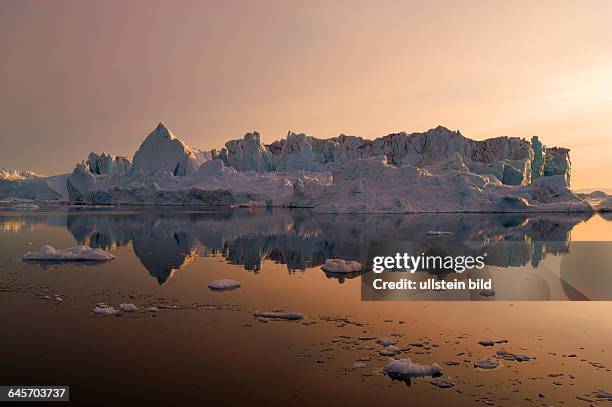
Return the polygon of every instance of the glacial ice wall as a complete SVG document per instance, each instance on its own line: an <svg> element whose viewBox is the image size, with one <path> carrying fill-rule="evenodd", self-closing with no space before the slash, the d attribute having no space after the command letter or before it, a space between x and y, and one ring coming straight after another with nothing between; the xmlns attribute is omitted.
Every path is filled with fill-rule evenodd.
<svg viewBox="0 0 612 407"><path fill-rule="evenodd" d="M406 164L426 169L434 173L447 170L450 166L481 175L493 175L505 185L525 185L542 176L563 175L569 183L571 164L569 158L569 150L555 147L548 149L535 137L530 141L516 137L500 137L477 141L465 137L458 131L453 131L441 126L422 133L396 133L370 140L359 137L342 135L329 139L320 139L303 134L289 133L285 139L266 145L262 143L258 134L249 133L241 140L232 140L226 144L226 149L221 150L220 156L228 166L241 171L284 171L293 170L316 171L332 171L347 161L384 156L390 165L399 166Z"/></svg>

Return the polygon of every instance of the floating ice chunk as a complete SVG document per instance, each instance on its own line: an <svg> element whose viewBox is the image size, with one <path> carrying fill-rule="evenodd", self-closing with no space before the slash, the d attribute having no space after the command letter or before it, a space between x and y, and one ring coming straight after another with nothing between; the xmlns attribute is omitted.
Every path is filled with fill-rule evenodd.
<svg viewBox="0 0 612 407"><path fill-rule="evenodd" d="M144 311L147 312L156 312L158 311L158 307L154 306L151 306L144 308Z"/></svg>
<svg viewBox="0 0 612 407"><path fill-rule="evenodd" d="M38 205L31 203L19 203L9 207L9 209L20 210L36 210L40 209L39 205Z"/></svg>
<svg viewBox="0 0 612 407"><path fill-rule="evenodd" d="M531 358L528 356L519 354L515 354L508 352L504 350L496 351L496 355L501 358L505 360L516 361L520 362L529 361Z"/></svg>
<svg viewBox="0 0 612 407"><path fill-rule="evenodd" d="M484 359L486 360L482 360L474 362L474 366L475 368L486 369L494 369L498 367L500 362L496 359Z"/></svg>
<svg viewBox="0 0 612 407"><path fill-rule="evenodd" d="M413 377L422 377L426 376L437 377L442 374L442 369L438 364L434 363L430 365L424 365L412 362L410 358L406 359L390 359L390 362L383 368L383 372L393 379L407 380Z"/></svg>
<svg viewBox="0 0 612 407"><path fill-rule="evenodd" d="M402 349L394 345L388 345L379 351L379 355L380 354L384 356L394 356L402 351Z"/></svg>
<svg viewBox="0 0 612 407"><path fill-rule="evenodd" d="M123 303L119 305L119 310L123 312L130 313L135 311L138 310L138 307L131 303Z"/></svg>
<svg viewBox="0 0 612 407"><path fill-rule="evenodd" d="M485 339L487 340L482 340L478 342L481 345L487 347L493 346L496 344L507 343L508 341L507 339L493 340Z"/></svg>
<svg viewBox="0 0 612 407"><path fill-rule="evenodd" d="M218 291L233 290L238 288L242 286L240 283L234 280L230 279L218 279L208 284L208 287L212 290Z"/></svg>
<svg viewBox="0 0 612 407"><path fill-rule="evenodd" d="M98 305L92 309L92 313L94 314L103 315L114 315L120 312L116 309L112 307Z"/></svg>
<svg viewBox="0 0 612 407"><path fill-rule="evenodd" d="M455 383L451 381L445 380L432 380L428 382L430 383L437 387L442 388L447 388L454 387L455 385Z"/></svg>
<svg viewBox="0 0 612 407"><path fill-rule="evenodd" d="M393 345L397 344L398 340L397 339L389 338L383 337L385 338L381 338L377 339L376 343L377 343L386 347L386 346Z"/></svg>
<svg viewBox="0 0 612 407"><path fill-rule="evenodd" d="M321 267L322 270L329 273L350 273L357 272L361 271L362 266L359 262L353 261L348 261L341 259L327 259L326 263Z"/></svg>
<svg viewBox="0 0 612 407"><path fill-rule="evenodd" d="M82 245L70 248L58 250L51 246L45 244L38 253L30 251L23 256L22 259L28 261L106 261L115 259L115 256L101 249L94 249L86 245Z"/></svg>
<svg viewBox="0 0 612 407"><path fill-rule="evenodd" d="M270 319L289 320L299 320L304 318L304 315L298 312L273 311L266 311L262 312L258 311L254 311L254 316L258 318Z"/></svg>
<svg viewBox="0 0 612 407"><path fill-rule="evenodd" d="M449 231L431 230L427 232L428 237L429 236L443 236L452 235L453 233Z"/></svg>
<svg viewBox="0 0 612 407"><path fill-rule="evenodd" d="M367 363L363 362L356 362L352 364L352 369L354 370L361 369L367 367Z"/></svg>
<svg viewBox="0 0 612 407"><path fill-rule="evenodd" d="M594 393L595 397L599 398L604 399L612 400L612 393L602 390L600 390Z"/></svg>

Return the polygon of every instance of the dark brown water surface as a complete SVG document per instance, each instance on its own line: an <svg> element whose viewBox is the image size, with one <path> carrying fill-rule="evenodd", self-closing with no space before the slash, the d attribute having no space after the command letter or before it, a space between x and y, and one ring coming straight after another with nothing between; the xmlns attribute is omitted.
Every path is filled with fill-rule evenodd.
<svg viewBox="0 0 612 407"><path fill-rule="evenodd" d="M590 405L576 396L588 398L596 405L608 405L591 394L598 389L612 390L612 302L361 302L360 278L340 280L326 277L319 267L327 258L364 259L369 241L413 239L429 230L451 230L458 239L522 239L526 246L514 259L530 268L535 257L541 268L559 261L565 253L558 247L542 256L533 247L533 241L548 239L569 243L576 240L611 240L612 222L599 216L565 215L527 217L504 215L325 216L288 211L82 210L62 209L27 213L5 212L0 217L0 385L69 385L71 400L84 405L137 404L162 405L295 405L505 405ZM443 378L457 383L453 388L442 389L430 384L431 378L414 378L410 384L392 380L381 372L389 358L378 355L381 345L358 337L386 337L400 332L399 343L411 349L397 356L425 364L438 363L443 367ZM28 250L49 244L59 249L81 243L105 249L118 259L99 265L60 264L51 266L24 263L19 259ZM166 305L157 312L137 312L120 316L95 316L90 311L100 301L108 304L133 303L139 307ZM527 362L502 361L496 370L475 369L472 362L494 356L501 349L530 356ZM265 323L253 318L254 310L294 310L306 315L305 322L272 321ZM206 285L217 278L233 278L243 286L231 292L212 292ZM505 339L509 342L488 347L477 344L481 339ZM367 367L353 370L352 364L361 358L368 358ZM423 347L408 345L420 341ZM447 367L447 361L460 362Z"/></svg>

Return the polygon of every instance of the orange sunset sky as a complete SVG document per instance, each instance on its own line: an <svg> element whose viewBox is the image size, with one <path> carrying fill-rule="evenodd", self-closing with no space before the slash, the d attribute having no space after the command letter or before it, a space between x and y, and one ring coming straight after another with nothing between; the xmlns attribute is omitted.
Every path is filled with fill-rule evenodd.
<svg viewBox="0 0 612 407"><path fill-rule="evenodd" d="M476 139L504 135L526 137L538 135L545 144L571 148L573 188L612 187L612 1L213 1L77 1L48 0L26 1L0 0L0 167L28 169L47 174L68 172L92 150L131 156L143 139L163 119L181 139L200 149L220 148L226 140L242 137L247 131L258 130L266 143L285 136L288 130L329 138L342 133L372 138L399 131L423 131L440 124Z"/></svg>

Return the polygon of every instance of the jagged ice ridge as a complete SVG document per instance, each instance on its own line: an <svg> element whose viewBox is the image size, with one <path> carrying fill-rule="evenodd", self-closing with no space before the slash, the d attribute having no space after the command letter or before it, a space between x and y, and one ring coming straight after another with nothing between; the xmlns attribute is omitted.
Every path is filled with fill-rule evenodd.
<svg viewBox="0 0 612 407"><path fill-rule="evenodd" d="M459 131L452 131L440 126L422 133L397 133L370 140L344 135L325 140L290 131L285 139L265 145L257 132L248 133L241 139L228 141L221 150L204 151L191 147L177 137L161 122L146 138L131 161L125 157L93 152L68 175L17 180L0 180L0 196L48 200L68 200L74 204L132 205L255 206L297 207L311 208L315 212L346 213L473 212L527 212L592 211L590 204L570 190L571 164L568 149L558 147L546 148L535 135L530 141L515 137L500 137L478 141L464 137Z"/></svg>

